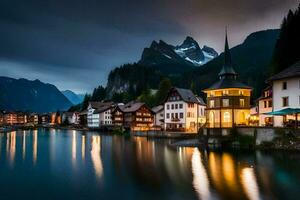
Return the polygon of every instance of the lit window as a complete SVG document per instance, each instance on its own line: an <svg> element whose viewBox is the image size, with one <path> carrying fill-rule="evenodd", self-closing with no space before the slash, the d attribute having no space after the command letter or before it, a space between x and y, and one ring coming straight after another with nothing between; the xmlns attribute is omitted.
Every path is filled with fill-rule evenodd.
<svg viewBox="0 0 300 200"><path fill-rule="evenodd" d="M224 96L226 96L230 93L229 92L228 90L224 90L223 93Z"/></svg>
<svg viewBox="0 0 300 200"><path fill-rule="evenodd" d="M215 101L214 100L210 100L209 104L211 108L214 108L215 106Z"/></svg>
<svg viewBox="0 0 300 200"><path fill-rule="evenodd" d="M244 99L240 99L240 107L244 107L245 105L245 100Z"/></svg>
<svg viewBox="0 0 300 200"><path fill-rule="evenodd" d="M282 105L283 107L287 107L289 105L289 101L288 97L282 97Z"/></svg>
<svg viewBox="0 0 300 200"><path fill-rule="evenodd" d="M228 112L224 112L224 117L223 115L224 121L225 122L230 122L230 113Z"/></svg>
<svg viewBox="0 0 300 200"><path fill-rule="evenodd" d="M228 107L229 105L229 99L224 99L222 100L223 106L224 107Z"/></svg>
<svg viewBox="0 0 300 200"><path fill-rule="evenodd" d="M244 91L240 90L239 91L239 95L243 96L244 95Z"/></svg>

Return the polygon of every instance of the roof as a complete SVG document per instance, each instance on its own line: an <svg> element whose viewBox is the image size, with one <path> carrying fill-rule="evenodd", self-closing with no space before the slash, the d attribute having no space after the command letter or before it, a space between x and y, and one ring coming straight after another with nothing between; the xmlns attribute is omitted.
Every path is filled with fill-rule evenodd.
<svg viewBox="0 0 300 200"><path fill-rule="evenodd" d="M205 105L205 104L202 98L195 95L191 90L187 89L177 88L175 87L170 90L170 91L172 90L176 90L179 94L183 100L184 101L188 103L197 103Z"/></svg>
<svg viewBox="0 0 300 200"><path fill-rule="evenodd" d="M300 61L297 62L291 66L282 71L275 75L269 78L267 81L271 81L283 79L287 78L296 77L300 77Z"/></svg>
<svg viewBox="0 0 300 200"><path fill-rule="evenodd" d="M110 105L110 106L114 103L112 102L89 102L89 105L91 105L91 107L95 109L102 108L104 106Z"/></svg>
<svg viewBox="0 0 300 200"><path fill-rule="evenodd" d="M164 108L164 106L162 105L158 105L160 106L153 107L152 110L154 113L157 113L163 110Z"/></svg>
<svg viewBox="0 0 300 200"><path fill-rule="evenodd" d="M141 107L145 105L145 103L137 102L131 101L133 102L130 102L122 106L119 106L120 109L124 112L134 112L141 108Z"/></svg>
<svg viewBox="0 0 300 200"><path fill-rule="evenodd" d="M227 29L226 31L225 41L224 56L224 64L219 74L220 77L227 76L227 75L232 76L236 76L237 74L233 68L232 64L232 60L231 55L229 48L227 34Z"/></svg>
<svg viewBox="0 0 300 200"><path fill-rule="evenodd" d="M88 111L86 110L84 110L80 112L79 115L87 115Z"/></svg>
<svg viewBox="0 0 300 200"><path fill-rule="evenodd" d="M246 85L234 79L220 79L219 81L213 84L213 85L203 91L212 90L222 89L229 88L235 88L248 89L252 89L252 87Z"/></svg>
<svg viewBox="0 0 300 200"><path fill-rule="evenodd" d="M109 104L105 105L101 106L103 107L98 108L93 112L96 114L98 114L106 111L112 108L113 104Z"/></svg>

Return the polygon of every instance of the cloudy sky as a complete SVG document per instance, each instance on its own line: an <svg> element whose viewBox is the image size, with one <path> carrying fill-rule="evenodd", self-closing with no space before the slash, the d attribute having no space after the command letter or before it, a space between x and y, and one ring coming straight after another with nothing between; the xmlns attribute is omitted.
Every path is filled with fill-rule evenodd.
<svg viewBox="0 0 300 200"><path fill-rule="evenodd" d="M105 85L109 71L113 68L122 64L136 61L140 58L143 48L150 45L151 41L160 39L175 45L181 43L188 34L199 42L200 46L207 45L215 48L218 52L222 52L224 37L224 26L228 26L229 37L231 46L241 43L249 33L264 29L279 28L282 19L289 9L296 9L300 0L183 0L73 0L0 0L0 76L7 76L17 78L39 79L44 82L55 84L60 90L69 89L80 93L89 92L96 86L100 84Z"/></svg>

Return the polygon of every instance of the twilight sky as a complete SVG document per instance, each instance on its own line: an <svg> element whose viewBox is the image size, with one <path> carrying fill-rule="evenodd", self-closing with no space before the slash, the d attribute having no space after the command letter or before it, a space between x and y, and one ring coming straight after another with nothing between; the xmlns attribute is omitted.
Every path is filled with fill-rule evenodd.
<svg viewBox="0 0 300 200"><path fill-rule="evenodd" d="M187 35L194 37L201 46L206 45L213 47L220 53L223 49L224 37L224 28L227 24L228 28L230 46L234 46L242 42L248 34L260 30L274 28L279 28L282 19L289 9L296 9L300 0L155 0L27 0L0 0L0 76L7 76L17 78L39 79L44 82L55 84L60 90L69 89L80 93L89 92L99 84L105 85L109 71L113 68L122 64L136 61L140 58L143 48L150 45L151 41L161 39L173 45L181 43Z"/></svg>

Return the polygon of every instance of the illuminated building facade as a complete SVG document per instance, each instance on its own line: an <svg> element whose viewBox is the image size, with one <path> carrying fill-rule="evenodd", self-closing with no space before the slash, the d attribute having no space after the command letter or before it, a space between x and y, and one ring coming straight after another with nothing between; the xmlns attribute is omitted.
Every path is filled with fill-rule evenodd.
<svg viewBox="0 0 300 200"><path fill-rule="evenodd" d="M244 126L249 125L250 111L250 102L251 92L252 88L244 84L237 81L237 74L233 67L226 33L225 43L224 60L224 64L219 74L219 81L215 83L210 87L204 90L207 96L207 107L206 111L207 125L208 128L230 128L236 126Z"/></svg>

